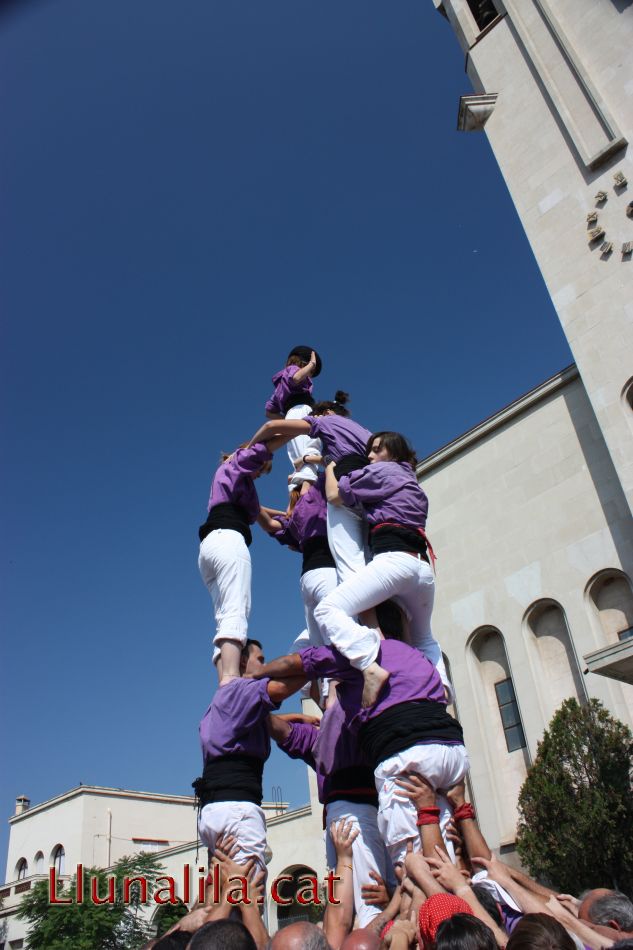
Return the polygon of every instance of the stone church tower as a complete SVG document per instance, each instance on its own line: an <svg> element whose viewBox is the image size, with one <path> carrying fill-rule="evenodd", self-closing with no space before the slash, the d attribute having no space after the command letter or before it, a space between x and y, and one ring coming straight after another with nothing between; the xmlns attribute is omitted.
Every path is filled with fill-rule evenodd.
<svg viewBox="0 0 633 950"><path fill-rule="evenodd" d="M576 362L419 463L417 474L431 501L429 532L438 555L438 581L432 628L443 649L455 689L456 706L471 759L470 788L489 845L514 860L518 794L550 718L566 698L598 698L614 716L633 726L633 209L633 0L432 0L456 33L475 92L460 98L458 128L462 131L485 131L552 298Z"/></svg>
<svg viewBox="0 0 633 950"><path fill-rule="evenodd" d="M462 131L485 130L548 288L628 502L633 507L633 117L633 0L432 0L453 28L466 57L466 71L476 92L460 100L458 127Z"/></svg>

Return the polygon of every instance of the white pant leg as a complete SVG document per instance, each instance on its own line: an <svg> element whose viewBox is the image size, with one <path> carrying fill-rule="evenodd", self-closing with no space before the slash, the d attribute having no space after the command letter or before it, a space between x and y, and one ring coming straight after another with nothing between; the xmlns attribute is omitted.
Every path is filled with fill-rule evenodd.
<svg viewBox="0 0 633 950"><path fill-rule="evenodd" d="M287 443L287 450L293 473L290 482L291 487L304 481L316 482L318 474L318 467L312 464L303 466L295 473L294 466L294 461L307 455L322 455L322 444L320 439L312 437L308 434L300 434ZM285 419L302 419L311 413L310 405L301 404L293 407L285 415Z"/></svg>
<svg viewBox="0 0 633 950"><path fill-rule="evenodd" d="M408 554L403 554L417 564L417 572L412 572L408 581L404 581L394 600L403 608L409 620L410 644L424 655L437 668L444 685L452 690L448 677L439 643L434 637L431 628L431 616L434 602L435 584L434 574L429 563L422 558L413 558Z"/></svg>
<svg viewBox="0 0 633 950"><path fill-rule="evenodd" d="M379 797L378 826L394 865L403 861L406 850L407 841L412 840L414 851L421 850L415 805L408 799L399 797L400 788L394 782L404 772L410 771L419 773L436 789L446 790L464 778L468 770L468 757L464 745L447 745L436 743L415 745L383 761L375 770L376 785ZM446 845L451 845L445 839L445 830L451 813L445 796L437 795L437 804L440 809L440 829ZM446 849L452 854L452 847Z"/></svg>
<svg viewBox="0 0 633 950"><path fill-rule="evenodd" d="M314 608L337 587L337 573L335 568L329 567L311 569L301 576L300 587L305 610L306 623L309 634L311 646L321 646L330 642L324 640L314 616Z"/></svg>
<svg viewBox="0 0 633 950"><path fill-rule="evenodd" d="M367 527L363 519L353 510L343 505L338 506L327 503L327 532L329 546L335 561L339 583L343 583L356 573L364 568L367 560L366 547Z"/></svg>
<svg viewBox="0 0 633 950"><path fill-rule="evenodd" d="M216 624L216 632L214 644L223 639L233 640L243 645L246 643L251 600L251 562L249 550L240 532L230 529L216 529L208 534L201 544L198 564L203 580L211 595L214 605Z"/></svg>
<svg viewBox="0 0 633 950"><path fill-rule="evenodd" d="M326 806L326 845L328 866L333 869L336 867L336 854L329 830L332 822L338 823L342 819L352 823L353 830L359 830L359 834L352 846L352 859L354 902L356 912L359 918L359 927L365 927L382 911L379 907L367 904L362 900L361 891L363 885L376 883L370 875L371 871L379 874L383 881L387 880L388 856L377 826L377 810L373 805L343 801L335 801Z"/></svg>
<svg viewBox="0 0 633 950"><path fill-rule="evenodd" d="M260 807L250 802L236 801L227 801L207 804L201 810L199 822L199 836L203 844L213 852L219 835L229 834L235 837L238 850L234 858L237 863L244 864L252 856L266 873L265 851L266 847L266 828L264 812Z"/></svg>
<svg viewBox="0 0 633 950"><path fill-rule="evenodd" d="M356 668L363 671L376 659L380 644L378 631L355 622L352 618L360 613L385 601L414 585L419 572L419 562L417 558L402 552L389 552L376 555L372 561L338 587L315 608L315 617L324 639L332 643L349 661Z"/></svg>
<svg viewBox="0 0 633 950"><path fill-rule="evenodd" d="M304 604L306 622L309 634L310 643L305 645L316 646L327 645L328 641L324 640L314 616L314 609L324 598L337 587L337 573L335 568L329 567L311 569L301 576L301 591ZM330 678L323 677L319 680L322 699L326 700L329 692Z"/></svg>

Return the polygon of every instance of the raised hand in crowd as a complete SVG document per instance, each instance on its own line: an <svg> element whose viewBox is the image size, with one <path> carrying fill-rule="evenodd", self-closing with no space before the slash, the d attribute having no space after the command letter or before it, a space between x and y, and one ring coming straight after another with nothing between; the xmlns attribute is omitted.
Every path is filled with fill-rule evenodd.
<svg viewBox="0 0 633 950"><path fill-rule="evenodd" d="M332 950L339 950L345 938L352 929L354 914L353 875L352 859L353 855L353 843L358 836L359 830L354 828L353 822L342 819L337 823L331 822L330 834L337 856L335 875L338 879L334 889L335 902L328 903L324 919L324 932Z"/></svg>
<svg viewBox="0 0 633 950"><path fill-rule="evenodd" d="M432 870L434 875L444 888L464 900L469 906L475 916L490 928L494 935L495 939L500 946L505 946L507 936L496 923L480 903L469 882L458 868L450 860L447 854L441 848L436 848L436 858L428 858L428 863Z"/></svg>
<svg viewBox="0 0 633 950"><path fill-rule="evenodd" d="M436 803L436 796L435 792L427 780L419 774L414 772L403 773L395 782L401 790L398 794L398 797L410 799L417 812L417 822L424 856L434 856L436 846L446 848L441 835L439 822L440 816L440 810Z"/></svg>
<svg viewBox="0 0 633 950"><path fill-rule="evenodd" d="M416 928L414 923L410 920L398 919L384 936L384 944L392 950L407 950L415 939L416 933Z"/></svg>
<svg viewBox="0 0 633 950"><path fill-rule="evenodd" d="M390 898L387 888L384 881L378 873L372 870L369 873L374 883L366 883L361 886L361 894L363 901L367 904L380 907L383 909L388 905Z"/></svg>

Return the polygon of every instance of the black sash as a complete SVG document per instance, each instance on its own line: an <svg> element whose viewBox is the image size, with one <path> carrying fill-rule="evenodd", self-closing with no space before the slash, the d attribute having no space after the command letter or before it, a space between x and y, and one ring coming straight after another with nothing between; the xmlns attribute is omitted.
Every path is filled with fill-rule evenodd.
<svg viewBox="0 0 633 950"><path fill-rule="evenodd" d="M330 550L326 536L318 536L305 541L303 547L302 575L313 569L328 567L335 568L335 562Z"/></svg>
<svg viewBox="0 0 633 950"><path fill-rule="evenodd" d="M263 795L262 785L264 761L255 757L236 753L206 760L202 777L197 778L192 784L201 807L212 802L235 801L246 801L261 806Z"/></svg>
<svg viewBox="0 0 633 950"><path fill-rule="evenodd" d="M354 766L341 769L333 773L330 779L330 786L326 798L326 803L342 800L357 803L371 804L378 808L378 797L375 785L373 770L368 766Z"/></svg>
<svg viewBox="0 0 633 950"><path fill-rule="evenodd" d="M366 455L357 453L353 453L344 456L335 463L334 472L337 481L341 476L349 474L354 471L363 468L369 464L369 460Z"/></svg>
<svg viewBox="0 0 633 950"><path fill-rule="evenodd" d="M283 405L283 413L286 414L291 409L298 405L306 405L314 407L315 402L312 396L308 393L297 393L288 396Z"/></svg>
<svg viewBox="0 0 633 950"><path fill-rule="evenodd" d="M375 768L384 760L410 747L421 743L434 742L448 744L463 744L463 732L460 723L449 715L443 703L427 700L405 702L392 706L376 717L368 720L359 731L359 739L364 753Z"/></svg>
<svg viewBox="0 0 633 950"><path fill-rule="evenodd" d="M198 535L201 542L214 530L222 528L238 531L243 537L248 547L252 542L252 536L246 512L242 507L233 503L227 502L216 505L210 510L206 522L199 527Z"/></svg>
<svg viewBox="0 0 633 950"><path fill-rule="evenodd" d="M427 543L423 536L413 528L385 523L370 529L369 544L373 555L390 551L401 551L419 554L427 561L429 560L427 553Z"/></svg>

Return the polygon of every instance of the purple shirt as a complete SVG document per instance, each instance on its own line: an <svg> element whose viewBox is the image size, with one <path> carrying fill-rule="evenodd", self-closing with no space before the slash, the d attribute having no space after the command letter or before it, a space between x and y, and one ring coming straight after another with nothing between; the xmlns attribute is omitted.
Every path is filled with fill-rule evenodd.
<svg viewBox="0 0 633 950"><path fill-rule="evenodd" d="M280 704L273 701L268 694L269 679L245 679L240 677L217 689L212 701L200 722L199 731L203 760L235 753L243 754L266 760L270 753L270 739L267 726L267 718L270 711L279 708Z"/></svg>
<svg viewBox="0 0 633 950"><path fill-rule="evenodd" d="M275 516L282 526L273 536L282 544L289 545L303 551L303 544L314 537L327 537L327 503L325 495L325 475L321 473L317 481L305 494L300 496L290 517L282 516Z"/></svg>
<svg viewBox="0 0 633 950"><path fill-rule="evenodd" d="M312 378L308 375L301 383L293 383L293 377L301 367L290 365L275 374L272 379L274 387L274 392L265 405L266 412L276 413L283 416L285 412L284 406L289 397L301 392L311 396L313 388Z"/></svg>
<svg viewBox="0 0 633 950"><path fill-rule="evenodd" d="M362 506L367 521L372 525L384 522L390 522L416 529L425 527L428 510L428 498L418 484L413 467L407 462L384 461L370 464L339 479L339 492L344 504L350 507Z"/></svg>
<svg viewBox="0 0 633 950"><path fill-rule="evenodd" d="M375 718L392 706L409 701L428 700L446 705L444 690L439 673L430 661L417 650L406 644L395 640L382 640L376 661L391 674L376 703L368 708L361 708L363 684L362 674L351 666L346 658L332 647L311 647L300 651L304 672L311 678L327 676L339 680L338 698L350 722L354 719L354 725L359 726L368 720Z"/></svg>
<svg viewBox="0 0 633 950"><path fill-rule="evenodd" d="M369 764L359 747L354 730L350 728L350 719L340 704L338 701L328 708L322 718L319 728L306 723L292 723L290 735L277 745L292 758L300 758L315 769L320 803L326 803L330 788L330 781L335 772L343 768L360 767L367 767Z"/></svg>
<svg viewBox="0 0 633 950"><path fill-rule="evenodd" d="M255 523L260 511L260 505L252 476L260 471L265 462L273 458L265 444L258 443L250 448L237 449L230 459L219 466L213 480L208 506L208 512L216 505L229 502L238 505L245 510L249 524Z"/></svg>
<svg viewBox="0 0 633 950"><path fill-rule="evenodd" d="M366 454L368 441L371 437L371 432L352 419L334 414L333 415L313 416L305 417L310 424L310 436L322 439L324 454L328 454L336 461L350 454Z"/></svg>

